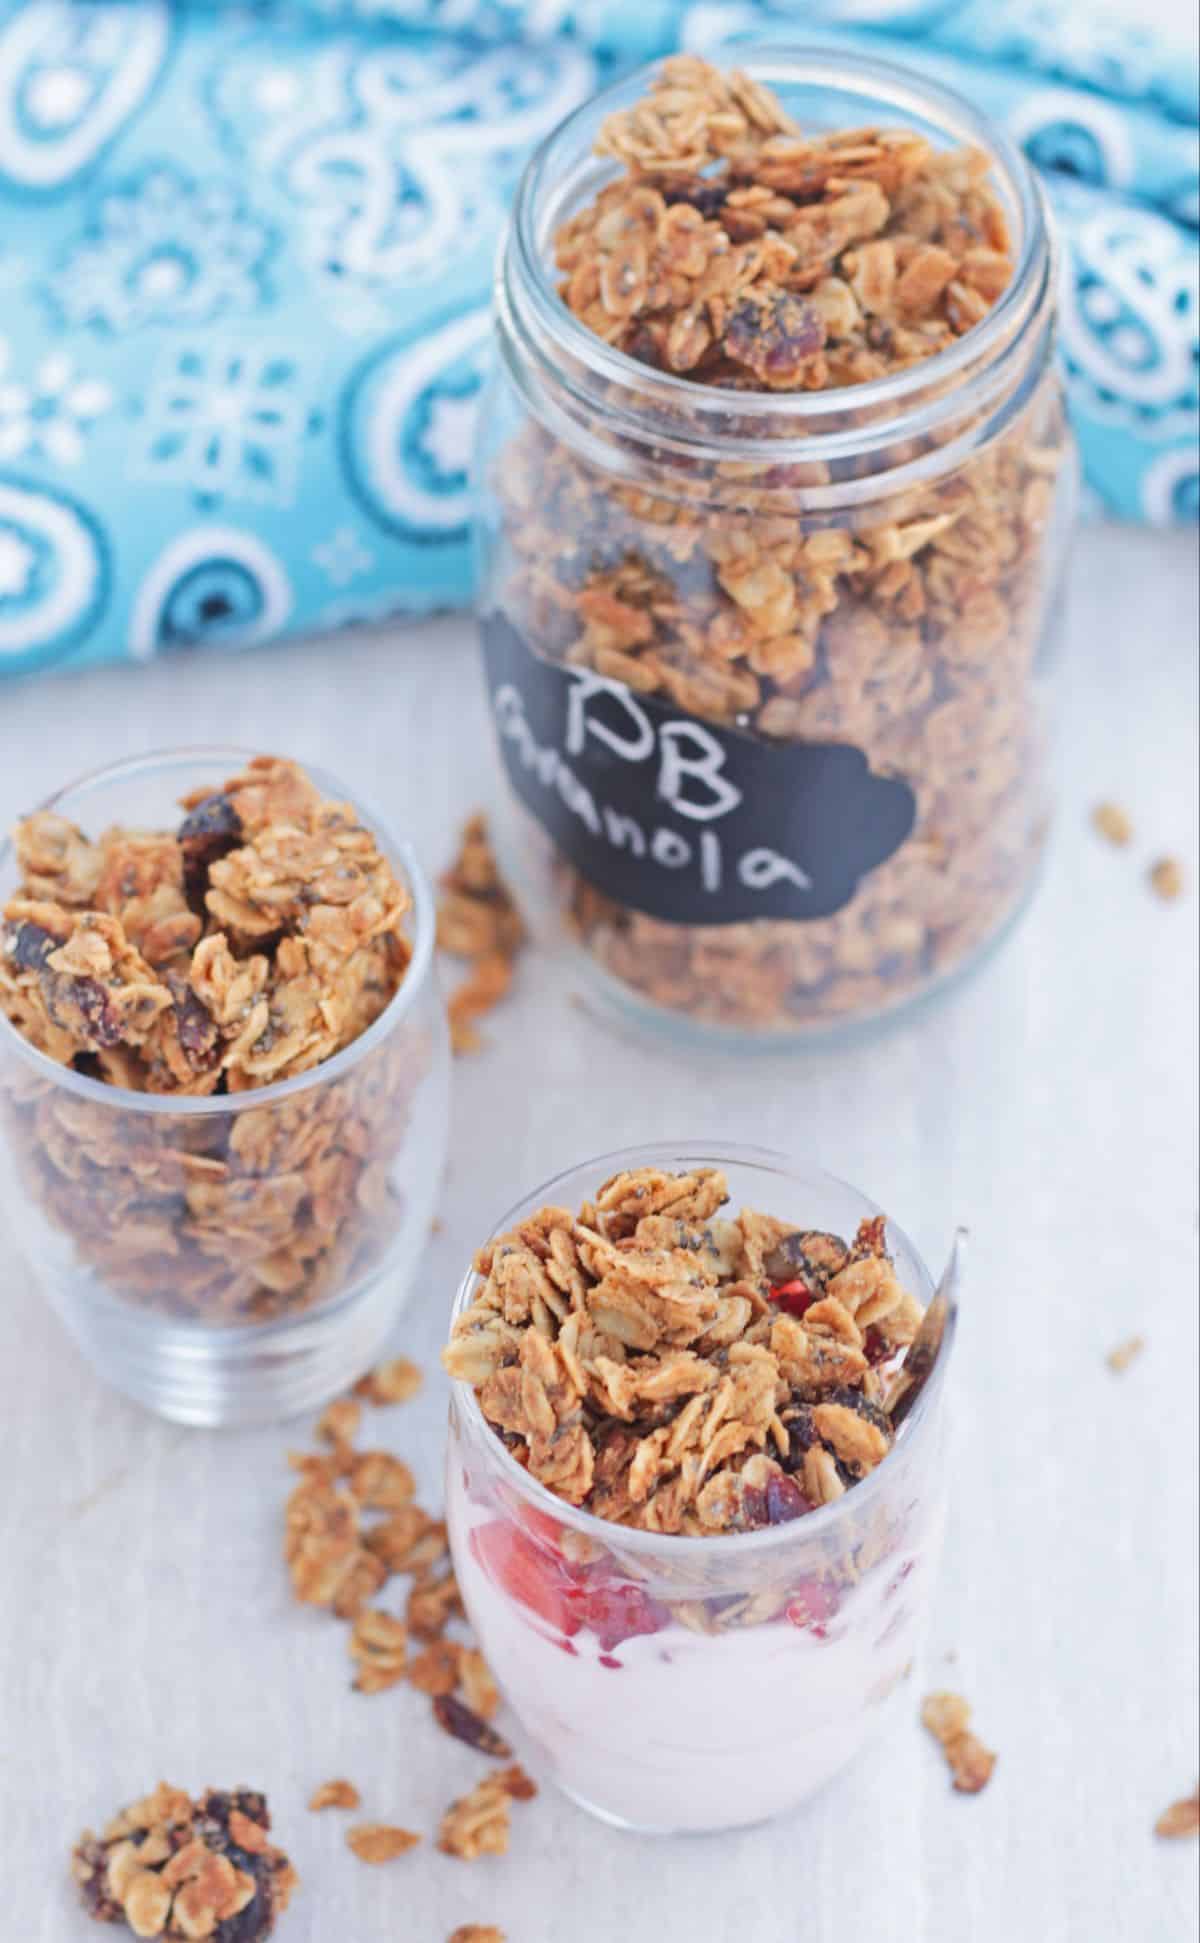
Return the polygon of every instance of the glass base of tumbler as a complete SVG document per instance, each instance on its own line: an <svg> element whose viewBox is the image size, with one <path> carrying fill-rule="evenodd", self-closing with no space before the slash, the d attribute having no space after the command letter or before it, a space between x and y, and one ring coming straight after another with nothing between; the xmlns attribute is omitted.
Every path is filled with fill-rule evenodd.
<svg viewBox="0 0 1200 1943"><path fill-rule="evenodd" d="M411 1264L391 1262L362 1286L311 1312L265 1324L218 1329L164 1319L110 1302L85 1308L58 1306L64 1322L97 1373L116 1390L155 1413L174 1422L201 1427L250 1427L316 1411L360 1377L383 1345L406 1298Z"/></svg>

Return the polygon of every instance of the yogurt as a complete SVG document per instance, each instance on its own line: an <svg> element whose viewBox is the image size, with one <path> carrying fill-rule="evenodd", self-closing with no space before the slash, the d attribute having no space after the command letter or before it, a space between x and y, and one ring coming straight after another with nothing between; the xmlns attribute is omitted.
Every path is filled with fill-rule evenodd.
<svg viewBox="0 0 1200 1943"><path fill-rule="evenodd" d="M447 1513L456 1569L469 1617L500 1686L548 1770L569 1795L604 1818L648 1832L702 1831L757 1823L807 1799L852 1760L883 1723L889 1698L904 1686L919 1648L941 1519L928 1516L914 1536L911 1519L904 1544L847 1587L803 1580L775 1617L709 1632L681 1623L676 1613L601 1563L580 1571L556 1560L549 1532L531 1534L496 1502L476 1503L469 1494L461 1460L452 1447L447 1488Z"/></svg>

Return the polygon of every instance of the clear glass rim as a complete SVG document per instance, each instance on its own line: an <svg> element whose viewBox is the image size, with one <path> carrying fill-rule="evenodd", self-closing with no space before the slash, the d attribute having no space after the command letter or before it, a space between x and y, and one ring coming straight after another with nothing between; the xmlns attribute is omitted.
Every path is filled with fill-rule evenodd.
<svg viewBox="0 0 1200 1943"><path fill-rule="evenodd" d="M574 1506L548 1489L521 1466L485 1418L472 1385L461 1379L451 1379L451 1408L459 1408L491 1454L498 1469L535 1508L615 1552L695 1560L777 1550L818 1538L836 1529L843 1519L863 1513L890 1479L889 1456L838 1499L788 1523L748 1533L702 1537L653 1533L621 1525ZM855 1196L872 1213L885 1213L853 1184L817 1165L777 1150L727 1141L659 1141L616 1150L573 1163L519 1198L490 1228L487 1241L507 1231L532 1203L554 1203L559 1187L582 1172L595 1172L596 1185L623 1167L684 1162L696 1165L743 1165L825 1183ZM945 1330L931 1374L900 1433L907 1446L929 1418L942 1388L956 1329L952 1320ZM910 1253L924 1281L922 1300L927 1304L934 1290L933 1277L906 1231L888 1215L888 1223ZM480 1277L471 1266L459 1285L452 1308L451 1325L469 1305Z"/></svg>
<svg viewBox="0 0 1200 1943"><path fill-rule="evenodd" d="M415 1004L431 976L436 919L431 886L409 840L395 838L388 824L358 790L345 787L337 776L316 763L299 764L326 794L351 803L386 851L400 866L413 906L412 955L402 983L382 1013L363 1034L329 1060L293 1077L240 1093L181 1098L141 1093L96 1079L59 1064L30 1044L0 1011L0 1046L9 1045L38 1075L83 1099L112 1110L140 1113L165 1119L232 1115L278 1103L341 1078L389 1036ZM76 794L103 787L107 783L206 763L227 764L232 775L264 751L238 745L208 744L168 747L97 767L61 786L36 806L36 811L56 811ZM6 833L0 841L0 877L15 855L14 838Z"/></svg>
<svg viewBox="0 0 1200 1943"><path fill-rule="evenodd" d="M805 457L814 462L842 452L848 436L842 431L813 432L804 429L840 406L859 414L882 413L870 429L873 441L902 428L909 437L918 429L916 406L933 421L956 395L945 384L967 368L989 369L989 360L1009 349L1015 323L1047 282L1051 252L1043 194L1027 161L1006 132L955 90L889 60L812 45L771 43L749 45L735 65L760 83L838 80L842 93L858 88L921 117L935 119L987 151L994 168L1001 173L1021 220L1020 248L1009 285L985 316L952 345L907 368L861 384L818 393L726 392L670 372L650 371L630 355L604 343L569 311L556 292L541 246L539 211L543 192L584 121L621 103L660 69L659 60L648 64L589 98L564 119L535 150L522 175L500 263L513 256L525 297L551 341L569 348L584 369L618 394L653 389L655 402L676 403L694 421L712 420L704 436L723 445L720 420L735 415L741 422L794 423ZM772 453L787 453L787 442L773 441Z"/></svg>

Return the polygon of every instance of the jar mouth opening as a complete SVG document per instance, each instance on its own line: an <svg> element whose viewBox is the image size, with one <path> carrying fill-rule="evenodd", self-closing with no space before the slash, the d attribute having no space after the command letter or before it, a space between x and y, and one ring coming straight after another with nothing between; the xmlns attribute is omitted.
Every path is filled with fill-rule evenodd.
<svg viewBox="0 0 1200 1943"><path fill-rule="evenodd" d="M141 1093L100 1080L61 1064L39 1050L0 1011L0 1049L7 1044L33 1070L56 1087L114 1111L135 1113L162 1119L228 1117L266 1107L341 1079L393 1032L414 1005L432 975L436 918L432 889L410 842L396 837L358 789L350 789L322 766L305 762L304 771L328 796L351 802L390 859L399 866L401 879L412 900L411 956L402 981L382 1012L360 1036L321 1064L288 1078L236 1094L181 1096ZM75 808L74 800L129 777L177 772L181 788L197 767L224 764L233 772L264 751L237 745L186 745L151 752L105 765L70 780L36 805L38 812ZM11 835L0 836L0 884L16 853Z"/></svg>
<svg viewBox="0 0 1200 1943"><path fill-rule="evenodd" d="M626 399L648 403L697 427L698 436L725 444L720 422L736 417L742 435L735 442L747 449L757 420L772 435L772 450L783 456L789 431L796 437L795 451L814 461L847 446L845 431L821 432L819 423L840 412L874 419L871 436L877 440L882 429L916 432L918 412L936 419L946 408L953 380L1000 360L1048 284L1051 249L1044 199L1036 178L1015 142L957 92L890 61L813 46L772 43L750 47L738 65L762 86L824 85L833 93L861 98L867 122L880 122L888 112L988 154L996 187L1019 234L1011 281L983 319L945 348L912 365L864 383L812 392L730 391L650 366L601 339L570 311L557 292L551 246L556 227L583 203L578 191L592 191L620 175L619 165L593 155L590 136L603 118L642 94L661 63L651 63L582 103L539 145L523 173L500 262L497 294L526 326L532 322L556 352L569 352L587 382L603 385L608 410L619 410Z"/></svg>
<svg viewBox="0 0 1200 1943"><path fill-rule="evenodd" d="M451 1380L452 1401L489 1449L499 1472L531 1505L568 1527L622 1554L697 1560L707 1557L725 1558L786 1548L789 1543L808 1542L835 1531L843 1520L863 1514L893 1479L892 1451L864 1478L833 1502L819 1506L794 1521L749 1532L706 1536L667 1535L618 1524L575 1506L547 1488L519 1463L484 1415L473 1385L461 1379ZM570 1166L524 1195L494 1223L487 1239L494 1240L518 1222L533 1204L559 1202L563 1187L584 1172L599 1182L624 1168L637 1165L742 1165L817 1182L851 1193L875 1214L885 1212L842 1178L776 1150L726 1141L657 1143L609 1152ZM955 1335L953 1320L944 1333L929 1377L900 1432L907 1446L931 1418L942 1389ZM907 1233L888 1217L888 1225L903 1243L921 1277L921 1300L927 1304L934 1292L933 1278ZM451 1325L469 1307L480 1279L472 1266L461 1281L452 1306Z"/></svg>

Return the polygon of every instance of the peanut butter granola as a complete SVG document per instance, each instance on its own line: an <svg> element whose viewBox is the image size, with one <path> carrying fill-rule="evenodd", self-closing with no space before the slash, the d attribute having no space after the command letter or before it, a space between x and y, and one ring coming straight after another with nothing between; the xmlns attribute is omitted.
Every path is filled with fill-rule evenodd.
<svg viewBox="0 0 1200 1943"><path fill-rule="evenodd" d="M713 1168L674 1174L647 1167L608 1179L578 1212L547 1206L480 1250L474 1265L482 1281L472 1305L456 1321L443 1360L450 1375L474 1386L484 1416L520 1463L551 1492L609 1521L667 1534L737 1533L792 1519L842 1495L886 1457L894 1438L889 1409L904 1387L896 1359L917 1333L923 1309L898 1281L887 1249L883 1216L864 1221L851 1242L746 1210L733 1220L718 1214L729 1198L724 1174Z"/></svg>
<svg viewBox="0 0 1200 1943"><path fill-rule="evenodd" d="M579 408L527 413L493 469L501 525L484 602L484 639L514 639L535 659L623 685L634 703L657 704L735 737L746 767L782 750L832 744L860 751L871 774L901 781L911 793L910 833L813 915L743 914L712 922L734 873L713 864L693 921L587 870L550 821L570 922L612 979L659 1007L703 1021L778 1032L886 1009L962 962L1017 906L1047 824L1037 660L1046 613L1057 482L1068 446L1056 379L1049 371L1000 433L978 436L955 468L933 466L938 437L898 447L872 492L845 512L823 510L822 496L855 462L774 463L771 439L805 429L737 414L739 394L838 393L846 429L869 423L854 388L901 373L959 345L1011 285L1015 246L984 152L939 149L913 129L802 130L754 80L683 55L662 63L645 99L603 123L596 148L622 171L558 229L553 251L562 303L597 338L632 361L618 410L638 413L637 367L646 368L645 413L666 444L636 449L597 409L577 439L567 428ZM707 455L698 407L663 387L663 374L726 393L737 456ZM666 829L671 896L700 853L694 824ZM623 801L606 827L625 854L652 854L652 823L629 818ZM531 771L547 754L527 741L522 757ZM932 460L915 480L907 463L924 451ZM778 830L764 826L755 845L778 842Z"/></svg>
<svg viewBox="0 0 1200 1943"><path fill-rule="evenodd" d="M981 1791L990 1780L997 1758L969 1728L971 1710L962 1696L951 1692L939 1692L928 1695L921 1708L921 1722L940 1744L950 1770L955 1791L974 1794Z"/></svg>
<svg viewBox="0 0 1200 1943"><path fill-rule="evenodd" d="M298 1880L287 1858L269 1840L270 1819L263 1795L247 1791L208 1791L194 1801L184 1792L161 1783L154 1793L121 1811L98 1838L87 1830L73 1850L72 1868L86 1911L100 1921L125 1924L138 1938L211 1939L211 1943L257 1943L273 1934L277 1916L285 1910Z"/></svg>
<svg viewBox="0 0 1200 1943"><path fill-rule="evenodd" d="M14 1064L0 1093L29 1193L109 1288L133 1300L206 1321L260 1320L304 1307L364 1272L389 1244L400 1213L387 1173L405 1131L417 1061L411 1045L386 1045L334 1082L265 1106L200 1119L122 1111L121 1091L181 1100L241 1095L309 1072L355 1041L381 1015L403 981L411 953L405 927L411 900L351 805L325 799L296 763L260 756L215 792L192 792L173 833L110 828L93 841L54 812L36 812L18 826L15 842L23 881L0 915L0 1010L39 1051L112 1089L112 1105L69 1092Z"/></svg>
<svg viewBox="0 0 1200 1943"><path fill-rule="evenodd" d="M483 1044L473 1022L498 1004L510 990L516 959L525 941L525 927L514 899L497 866L484 814L476 811L463 828L457 857L442 877L437 916L437 941L442 952L468 961L468 972L452 991L447 1005L453 1051L457 1054L474 1053Z"/></svg>

